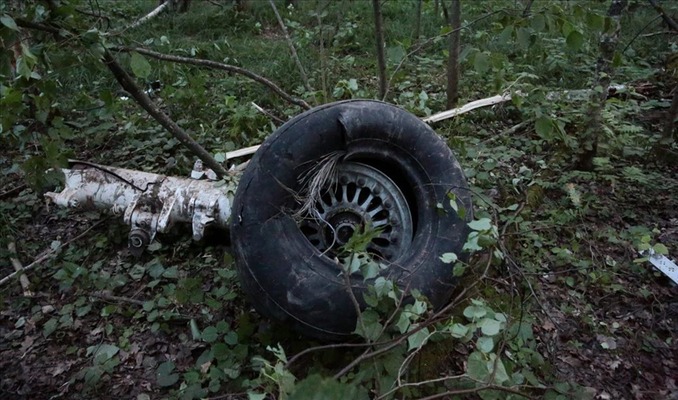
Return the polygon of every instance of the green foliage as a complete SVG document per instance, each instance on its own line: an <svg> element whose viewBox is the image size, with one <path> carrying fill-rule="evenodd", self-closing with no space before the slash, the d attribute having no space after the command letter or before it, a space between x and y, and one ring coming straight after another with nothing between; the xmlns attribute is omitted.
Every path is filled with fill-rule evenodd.
<svg viewBox="0 0 678 400"><path fill-rule="evenodd" d="M439 254L466 291L448 312L438 316L424 297L378 275L384 267L367 252L367 245L379 231L365 227L347 242L339 258L348 276L361 276L368 288L354 295L364 306L354 331L365 346L318 350L296 360L289 356L315 345L252 313L239 288L231 257L220 248L201 246L173 237L163 237L139 261L123 255L125 229L109 223L69 246L62 247L86 222L100 219L95 213L73 216L44 207L38 191L20 188L23 181L39 191L59 183L53 170L73 157L172 175L186 175L195 158L138 108L101 63L102 48L107 47L153 99L223 163L227 151L260 143L279 123L254 108L252 101L283 121L300 111L245 77L195 66L157 61L137 53L117 52L116 46L143 46L163 53L221 61L254 71L314 105L333 100L376 97L373 27L369 2L300 2L281 11L314 90L305 91L267 1L249 1L249 10L236 10L230 2L203 2L184 13L167 12L132 30L125 27L157 6L151 1L95 2L0 2L0 175L2 190L21 189L16 195L0 198L0 257L7 260L7 242L17 241L23 261L37 258L45 249L57 251L30 275L31 284L46 297L24 298L13 281L1 293L3 312L19 316L3 325L3 339L16 356L57 353L63 363L43 374L66 385L74 396L96 397L115 389L122 376L134 376L142 397L205 398L245 392L249 398L416 398L448 391L475 391L483 399L519 397L496 387L513 389L543 398L584 398L583 388L556 377L564 359L586 353L602 383L619 380L605 373L607 357L665 352L676 340L668 319L633 325L642 314L610 322L609 315L628 315L615 304L652 308L652 315L668 314L663 278L634 253L638 250L675 255L670 211L678 205L669 194L678 190L674 172L653 164L661 115L670 105L667 95L675 83L670 62L676 40L641 30L657 16L649 7L637 6L622 18L621 48L615 53L613 82L626 84L602 109L602 130L594 172L571 171L571 156L588 143L582 139L590 107L600 35L610 29L605 3L540 1L523 17L522 2L462 2L463 24L461 91L462 103L507 91L513 94L511 103L474 111L434 126L460 156L477 202L464 249L473 255L468 263L460 262L461 254ZM432 1L423 2L421 38L413 38L415 0L383 3L390 88L389 100L422 117L444 109L448 26ZM21 21L60 27L78 33L60 41L53 33L25 28ZM333 377L366 350L378 353ZM463 218L465 212L450 193L449 206ZM592 386L594 378L572 374L568 378ZM613 347L623 337L628 350ZM621 363L617 373L632 371ZM673 13L676 5L663 3Z"/></svg>

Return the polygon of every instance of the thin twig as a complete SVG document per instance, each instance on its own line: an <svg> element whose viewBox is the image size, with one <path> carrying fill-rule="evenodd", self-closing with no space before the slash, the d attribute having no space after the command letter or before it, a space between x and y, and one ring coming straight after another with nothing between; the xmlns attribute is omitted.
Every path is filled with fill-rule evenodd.
<svg viewBox="0 0 678 400"><path fill-rule="evenodd" d="M109 218L105 218L91 226L84 231L80 234L69 240L60 245L45 251L37 258L32 262L23 268L21 272L26 272L31 269L38 265L44 261L52 257L56 253L70 244L74 242L87 235L91 230L107 221ZM1 279L0 280L0 287L20 273L16 271Z"/></svg>
<svg viewBox="0 0 678 400"><path fill-rule="evenodd" d="M104 291L99 292L95 292L90 294L90 296L98 298L103 300L115 302L119 302L128 303L140 306L144 306L144 301L139 300L121 296L116 296Z"/></svg>
<svg viewBox="0 0 678 400"><path fill-rule="evenodd" d="M272 119L276 121L278 123L283 125L284 121L278 117L274 115L255 103L256 102L251 102L252 106L258 111Z"/></svg>
<svg viewBox="0 0 678 400"><path fill-rule="evenodd" d="M400 61L394 70L389 79L387 86L386 95L385 93L384 98L388 95L388 92L391 86L392 81L397 73L408 58L421 50L426 46L431 43L436 39L443 38L457 31L465 29L480 21L498 13L505 11L505 9L499 9L482 16L464 25L465 26L458 27L448 32L430 38L420 43L411 51L404 56Z"/></svg>
<svg viewBox="0 0 678 400"><path fill-rule="evenodd" d="M283 99L291 103L301 107L307 110L312 107L303 100L291 96L270 80L243 68L222 63L210 60L195 58L190 58L160 53L148 49L136 47L117 47L113 49L127 52L134 51L147 56L160 60L206 67L217 69L246 76L249 78L266 86Z"/></svg>
<svg viewBox="0 0 678 400"><path fill-rule="evenodd" d="M380 355L400 345L411 336L434 323L444 315L445 315L452 309L457 306L459 301L474 287L485 277L491 264L492 263L488 262L484 271L480 278L471 284L465 287L454 300L434 314L414 329L393 340L385 346L370 352L367 351L352 361L341 370L334 375L334 379L338 379L353 369L357 365L363 361Z"/></svg>
<svg viewBox="0 0 678 400"><path fill-rule="evenodd" d="M505 136L509 136L514 134L532 122L532 120L527 120L513 126L503 131L498 134L491 137L479 143L482 144L486 144L498 138Z"/></svg>
<svg viewBox="0 0 678 400"><path fill-rule="evenodd" d="M17 186L4 192L0 193L0 200L14 195L19 193L27 187L27 185L25 184L21 184Z"/></svg>
<svg viewBox="0 0 678 400"><path fill-rule="evenodd" d="M631 39L621 52L623 55L626 51L631 45L641 34L647 27L658 19L661 18L661 15L658 15L650 21L637 32L635 36Z"/></svg>
<svg viewBox="0 0 678 400"><path fill-rule="evenodd" d="M387 392L382 394L374 400L380 400L389 397L393 393L403 388L410 387L415 387L433 383L444 382L449 380L466 378L469 377L465 374L461 374L463 375L446 376L438 378L422 381L402 384L397 386L393 388Z"/></svg>
<svg viewBox="0 0 678 400"><path fill-rule="evenodd" d="M475 388L465 389L451 390L446 392L440 393L435 394L427 397L420 398L420 400L429 400L447 397L462 394L478 393L479 392L489 390L494 390L501 391L517 395L529 399L533 399L533 397L517 390L512 388L498 385L491 384L493 385L488 385L480 386Z"/></svg>
<svg viewBox="0 0 678 400"><path fill-rule="evenodd" d="M344 282L348 293L355 309L358 323L362 330L363 334L367 334L366 327L362 315L361 308L353 290L350 277L349 267L352 263L353 260L345 265L339 262L339 260L335 258L335 261L338 267L343 270L342 274L344 278ZM368 344L373 343L369 338L365 337ZM355 257L355 254L351 254L350 258L351 257Z"/></svg>

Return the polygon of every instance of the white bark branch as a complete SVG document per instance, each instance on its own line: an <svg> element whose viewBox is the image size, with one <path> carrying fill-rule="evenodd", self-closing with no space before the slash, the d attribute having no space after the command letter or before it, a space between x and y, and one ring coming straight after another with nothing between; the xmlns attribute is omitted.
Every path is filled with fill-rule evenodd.
<svg viewBox="0 0 678 400"><path fill-rule="evenodd" d="M33 296L33 294L30 290L30 283L27 277L23 272L24 268L18 258L18 254L16 249L16 245L14 241L12 241L6 245L11 255L10 260L16 272L14 273L19 274L19 280L22 287L24 296L29 297Z"/></svg>
<svg viewBox="0 0 678 400"><path fill-rule="evenodd" d="M466 113L475 109L493 105L505 102L511 100L511 95L507 93L503 95L499 95L474 101L457 108L455 108L432 115L423 119L424 122L431 123L440 121L454 117L461 114Z"/></svg>
<svg viewBox="0 0 678 400"><path fill-rule="evenodd" d="M143 17L139 19L125 29L133 29L147 22L161 13L171 4L173 0L167 0L161 4L153 10Z"/></svg>

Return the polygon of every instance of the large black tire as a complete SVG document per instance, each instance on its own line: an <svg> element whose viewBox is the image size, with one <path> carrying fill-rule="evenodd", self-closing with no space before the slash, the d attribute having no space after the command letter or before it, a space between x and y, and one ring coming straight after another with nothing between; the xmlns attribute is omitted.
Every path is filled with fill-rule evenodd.
<svg viewBox="0 0 678 400"><path fill-rule="evenodd" d="M289 323L301 333L318 338L336 340L349 337L355 328L356 313L339 268L331 253L322 251L309 240L291 214L300 207L293 193L301 193L303 188L299 177L325 155L335 152L346 152L341 163L357 165L388 187L397 186L396 197L403 198L411 217L410 234L388 261L391 266L381 273L396 281L401 288L418 289L430 300L434 307L441 307L448 301L455 285L451 265L443 263L439 258L443 253L453 252L460 256L468 233L467 222L472 217L471 198L463 171L445 142L425 123L406 111L383 102L358 100L334 103L312 109L287 122L268 138L254 156L240 181L232 208L231 239L242 286L259 312L273 319ZM359 302L366 284L361 276L350 277ZM462 219L449 205L449 192L455 194L460 208L466 210Z"/></svg>

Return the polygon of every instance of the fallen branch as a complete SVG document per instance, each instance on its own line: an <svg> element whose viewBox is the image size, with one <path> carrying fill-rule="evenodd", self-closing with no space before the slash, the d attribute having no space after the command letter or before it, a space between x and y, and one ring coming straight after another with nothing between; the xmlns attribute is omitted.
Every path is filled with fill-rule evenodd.
<svg viewBox="0 0 678 400"><path fill-rule="evenodd" d="M252 106L258 111L265 115L274 120L280 124L284 124L284 121L278 117L272 114L254 102L251 102Z"/></svg>
<svg viewBox="0 0 678 400"><path fill-rule="evenodd" d="M460 107L441 112L422 119L424 122L431 123L440 121L454 117L461 114L466 113L475 109L493 105L505 102L511 100L511 95L507 93L508 94L500 95L474 101L466 104Z"/></svg>
<svg viewBox="0 0 678 400"><path fill-rule="evenodd" d="M423 121L429 123L436 122L469 112L475 109L504 102L511 99L510 93L505 95L499 95L488 98L475 101L467 104L461 107L449 110L424 118ZM226 153L226 158L229 159L245 156L255 153L261 145L257 145L233 151Z"/></svg>
<svg viewBox="0 0 678 400"><path fill-rule="evenodd" d="M301 107L307 110L312 107L303 100L291 96L270 80L243 68L209 60L171 55L165 54L142 48L117 47L116 50L129 52L134 51L147 56L160 60L193 65L202 66L218 69L246 76L253 80L266 86L283 99L291 103Z"/></svg>
<svg viewBox="0 0 678 400"><path fill-rule="evenodd" d="M104 50L103 61L119 83L141 107L145 110L170 133L196 155L206 165L214 171L220 178L228 175L226 169L218 162L198 143L173 120L158 107L148 95L138 85L134 80L122 67L108 50Z"/></svg>
<svg viewBox="0 0 678 400"><path fill-rule="evenodd" d="M14 195L19 193L27 187L27 185L25 184L21 184L17 186L4 192L0 193L0 200Z"/></svg>
<svg viewBox="0 0 678 400"><path fill-rule="evenodd" d="M228 160L252 154L256 152L261 145L254 145L256 146L252 146L245 148L232 151L226 153L226 159Z"/></svg>
<svg viewBox="0 0 678 400"><path fill-rule="evenodd" d="M674 31L678 32L678 23L677 23L668 15L666 13L660 5L654 0L648 0L652 7L656 10L667 25Z"/></svg>
<svg viewBox="0 0 678 400"><path fill-rule="evenodd" d="M101 299L107 301L133 304L139 306L144 306L144 301L134 299L127 297L120 296L116 296L104 291L99 292L95 292L90 294L90 296Z"/></svg>
<svg viewBox="0 0 678 400"><path fill-rule="evenodd" d="M167 0L161 4L153 10L143 17L139 19L126 28L125 30L133 29L147 22L161 13L171 4L173 0Z"/></svg>
<svg viewBox="0 0 678 400"><path fill-rule="evenodd" d="M76 241L85 236L93 229L108 220L108 217L99 221L88 228L80 234L60 245L45 251L37 258L33 262L26 266L22 268L21 272L16 271L1 279L0 280L0 287L6 283L21 273L27 272L41 263L55 255L58 251L64 248L75 241Z"/></svg>
<svg viewBox="0 0 678 400"><path fill-rule="evenodd" d="M268 0L274 12L278 22L282 30L291 53L293 59L298 69L303 82L305 88L309 92L313 90L310 85L307 75L299 58L295 48L293 42L290 37L286 27L281 17L273 0Z"/></svg>
<svg viewBox="0 0 678 400"><path fill-rule="evenodd" d="M190 150L208 166L220 177L226 176L228 173L224 167L219 163L199 144L194 140L175 122L159 108L115 59L109 50L105 49L102 56L102 61L119 83L142 108L146 111L169 132ZM18 26L52 33L59 38L64 38L68 36L76 36L73 32L69 32L55 27L23 20L17 18L16 22Z"/></svg>
<svg viewBox="0 0 678 400"><path fill-rule="evenodd" d="M15 273L19 274L19 280L22 287L24 296L32 298L33 294L30 290L30 283L25 273L23 273L24 268L18 258L18 254L16 249L16 245L14 241L10 241L7 246L8 250L11 253L10 260L15 270Z"/></svg>

